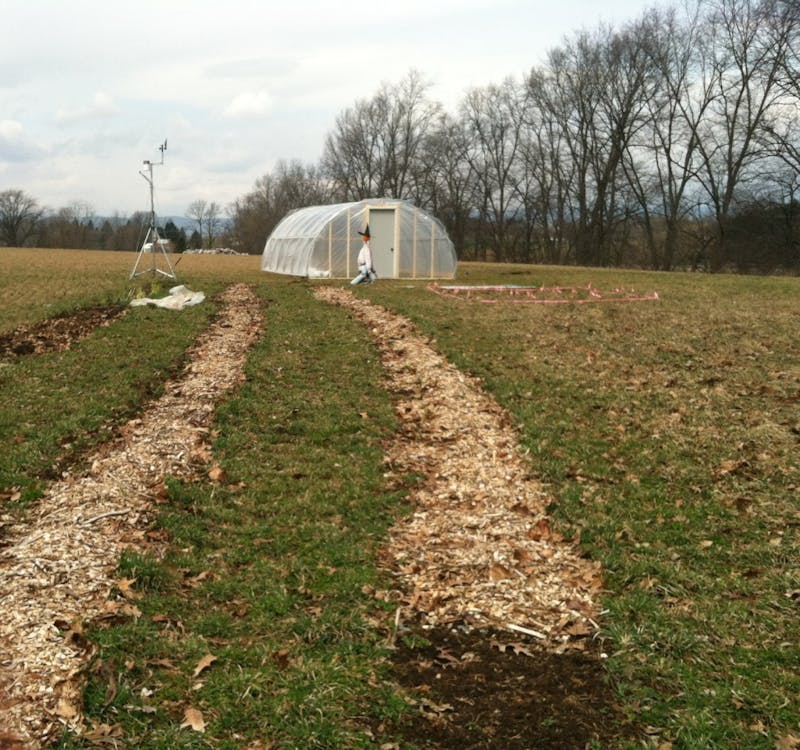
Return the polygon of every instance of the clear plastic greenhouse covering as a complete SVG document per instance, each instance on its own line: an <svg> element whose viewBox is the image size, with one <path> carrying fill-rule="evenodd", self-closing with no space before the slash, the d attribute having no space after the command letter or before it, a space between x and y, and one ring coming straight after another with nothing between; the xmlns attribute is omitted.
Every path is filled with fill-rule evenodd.
<svg viewBox="0 0 800 750"><path fill-rule="evenodd" d="M456 257L454 247L442 223L430 214L406 201L386 199L368 199L358 202L306 207L295 211L284 217L268 238L263 252L261 266L262 271L314 278L351 278L358 272L356 259L362 243L359 233L369 226L374 267L379 278L407 278L411 279L454 278L456 270Z"/></svg>

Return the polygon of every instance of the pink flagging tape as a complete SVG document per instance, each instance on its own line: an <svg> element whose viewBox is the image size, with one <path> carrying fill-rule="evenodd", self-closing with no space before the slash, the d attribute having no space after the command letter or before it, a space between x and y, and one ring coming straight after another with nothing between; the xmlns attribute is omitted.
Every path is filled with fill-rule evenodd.
<svg viewBox="0 0 800 750"><path fill-rule="evenodd" d="M617 288L604 293L590 284L586 286L564 286L542 287L509 285L444 285L434 282L428 286L428 290L445 297L491 304L503 301L518 303L559 304L578 304L600 302L634 302L660 299L658 293L640 294L633 290Z"/></svg>

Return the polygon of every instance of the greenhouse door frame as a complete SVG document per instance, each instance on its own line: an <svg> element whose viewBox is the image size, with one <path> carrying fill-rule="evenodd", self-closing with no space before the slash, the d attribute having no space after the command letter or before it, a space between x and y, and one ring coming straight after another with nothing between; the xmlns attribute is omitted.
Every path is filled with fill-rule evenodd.
<svg viewBox="0 0 800 750"><path fill-rule="evenodd" d="M371 235L370 243L373 259L373 266L379 278L397 278L399 273L399 250L397 212L397 207L381 207L368 208L368 221Z"/></svg>

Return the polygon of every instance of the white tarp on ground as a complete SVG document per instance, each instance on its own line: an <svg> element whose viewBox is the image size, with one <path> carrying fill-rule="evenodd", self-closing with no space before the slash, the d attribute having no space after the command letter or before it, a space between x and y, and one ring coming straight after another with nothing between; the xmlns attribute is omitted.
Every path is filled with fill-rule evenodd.
<svg viewBox="0 0 800 750"><path fill-rule="evenodd" d="M148 298L138 298L131 301L130 306L134 307L150 305L173 310L181 310L185 307L195 305L205 300L205 294L202 292L195 292L182 285L170 288L168 296L160 299Z"/></svg>

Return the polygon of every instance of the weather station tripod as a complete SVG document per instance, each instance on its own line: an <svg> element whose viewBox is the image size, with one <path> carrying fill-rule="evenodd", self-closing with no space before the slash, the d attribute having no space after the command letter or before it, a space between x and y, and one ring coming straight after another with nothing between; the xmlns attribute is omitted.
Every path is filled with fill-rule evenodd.
<svg viewBox="0 0 800 750"><path fill-rule="evenodd" d="M153 168L164 164L164 154L167 148L167 139L158 147L161 154L161 161L154 164L151 160L144 160L143 164L147 167L147 172L139 170L143 178L148 182L150 197L150 224L143 243L138 253L136 261L129 277L131 279L149 273L177 280L177 276L168 256L169 240L160 238L156 222L156 218L154 202L154 191ZM145 255L150 255L151 262L149 267L141 261ZM140 268L140 264L145 267Z"/></svg>

